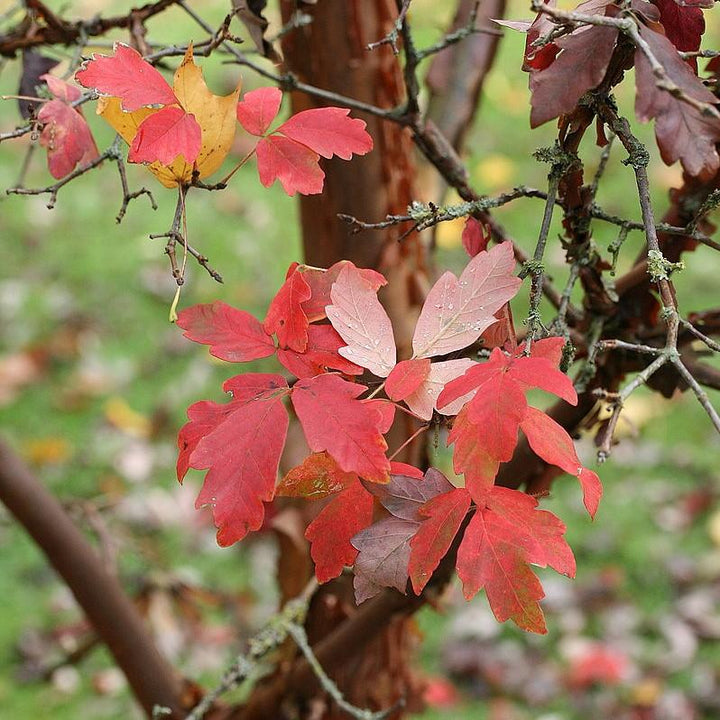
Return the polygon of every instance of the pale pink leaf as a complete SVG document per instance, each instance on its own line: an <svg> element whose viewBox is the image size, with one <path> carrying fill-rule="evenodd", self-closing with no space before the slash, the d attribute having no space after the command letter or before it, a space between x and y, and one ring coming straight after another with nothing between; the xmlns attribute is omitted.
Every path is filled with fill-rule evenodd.
<svg viewBox="0 0 720 720"><path fill-rule="evenodd" d="M355 267L347 265L342 269L331 289L331 297L333 304L326 308L327 316L334 327L348 345L339 350L341 355L356 364L369 370L378 377L387 377L396 363L396 350L391 322L387 314L377 297L377 292L362 276Z"/></svg>
<svg viewBox="0 0 720 720"><path fill-rule="evenodd" d="M57 99L44 104L38 113L38 121L45 124L40 136L40 145L47 148L48 167L53 177L57 179L67 176L79 164L84 165L98 157L98 150L86 121L80 112L61 100Z"/></svg>
<svg viewBox="0 0 720 720"><path fill-rule="evenodd" d="M460 359L437 362L431 365L427 378L414 392L404 398L404 402L416 415L425 420L430 420L434 410L437 410L437 400L445 385L456 378L461 376L471 367L478 364L471 360L462 358ZM439 410L441 414L451 416L457 414L462 406L474 395L475 389L460 397Z"/></svg>
<svg viewBox="0 0 720 720"><path fill-rule="evenodd" d="M414 357L431 357L457 351L475 342L486 328L496 322L495 313L516 294L522 281L513 274L515 265L512 243L506 242L480 253L471 259L459 279L448 271L440 278L429 292L419 317L413 339Z"/></svg>

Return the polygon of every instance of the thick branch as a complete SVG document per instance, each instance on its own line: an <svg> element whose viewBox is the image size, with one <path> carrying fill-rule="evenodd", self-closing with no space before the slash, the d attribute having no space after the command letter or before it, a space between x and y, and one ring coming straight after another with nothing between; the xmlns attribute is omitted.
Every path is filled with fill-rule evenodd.
<svg viewBox="0 0 720 720"><path fill-rule="evenodd" d="M86 539L68 517L58 501L49 494L7 444L0 440L0 499L28 532L47 557L52 566L62 577L126 676L134 694L150 717L155 704L170 708L174 718L182 717L182 682L159 653L141 619L115 577L109 574Z"/></svg>

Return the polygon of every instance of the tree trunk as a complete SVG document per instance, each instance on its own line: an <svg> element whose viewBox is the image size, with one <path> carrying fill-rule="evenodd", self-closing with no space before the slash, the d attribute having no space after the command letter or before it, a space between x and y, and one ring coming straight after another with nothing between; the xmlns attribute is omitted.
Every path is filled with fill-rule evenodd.
<svg viewBox="0 0 720 720"><path fill-rule="evenodd" d="M341 213L369 221L383 220L388 214L404 214L414 195L414 150L409 131L374 117L363 116L374 142L374 151L349 163L336 160L324 163L326 176L324 194L299 199L305 262L325 268L342 259L380 270L390 281L381 296L395 329L399 357L409 357L412 333L427 283L423 249L416 237L400 241L401 228L391 227L382 231L350 232L348 225L337 216ZM312 23L285 36L283 47L287 69L305 82L389 109L403 102L403 80L397 60L388 44L369 51L366 46L388 34L398 13L394 0L322 0L302 8L313 17ZM412 700L420 695L417 679L410 670L409 661L415 639L411 621L401 616L390 621L386 616L377 621L387 627L359 653L333 659L326 668L349 701L361 707L386 708L403 698ZM313 600L306 625L313 646L356 614L350 577L343 577L322 587ZM305 687L292 698L285 696L282 702L300 717L327 718L344 717L318 688L309 694ZM400 446L414 429L404 416L389 435L390 450ZM296 93L293 97L293 112L319 106L314 99ZM283 20L287 22L295 8L296 2L282 0ZM259 716L268 709L266 691L263 703L258 703ZM254 717L252 698L246 709L247 717ZM406 454L404 460L419 459L418 449L414 458ZM278 707L275 717L286 717Z"/></svg>

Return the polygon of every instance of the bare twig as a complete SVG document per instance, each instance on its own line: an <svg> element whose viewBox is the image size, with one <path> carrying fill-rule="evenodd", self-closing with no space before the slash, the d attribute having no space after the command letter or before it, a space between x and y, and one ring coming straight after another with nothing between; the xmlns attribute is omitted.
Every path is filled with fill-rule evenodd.
<svg viewBox="0 0 720 720"><path fill-rule="evenodd" d="M269 624L249 641L247 653L237 656L225 673L217 686L205 695L186 717L185 720L202 720L207 712L212 708L222 695L235 688L241 682L258 672L260 661L269 653L282 645L290 632L290 627L295 627L303 623L312 597L317 587L317 582L313 579L307 585L301 595L287 603L277 615L273 617Z"/></svg>
<svg viewBox="0 0 720 720"><path fill-rule="evenodd" d="M315 655L309 643L306 632L302 626L294 623L288 623L287 632L293 639L305 657L324 690L329 694L340 709L357 720L384 720L405 705L402 700L386 710L375 712L365 709L358 708L346 700L337 686L325 671Z"/></svg>
<svg viewBox="0 0 720 720"><path fill-rule="evenodd" d="M390 44L395 55L399 55L399 50L397 46L397 42L412 0L398 0L399 10L398 16L391 30L386 36L379 40L368 44L366 49L373 50L385 44Z"/></svg>

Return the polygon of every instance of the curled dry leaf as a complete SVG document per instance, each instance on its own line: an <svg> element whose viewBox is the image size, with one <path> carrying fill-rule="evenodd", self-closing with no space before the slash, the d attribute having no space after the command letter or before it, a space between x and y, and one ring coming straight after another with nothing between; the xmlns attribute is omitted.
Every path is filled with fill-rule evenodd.
<svg viewBox="0 0 720 720"><path fill-rule="evenodd" d="M53 177L57 179L64 177L74 170L77 165L83 165L97 158L99 153L91 132L80 108L73 108L71 103L79 99L81 94L77 88L49 74L45 74L39 78L45 80L54 98L42 106L37 115L38 121L44 125L40 138L40 145L47 149L48 168Z"/></svg>

